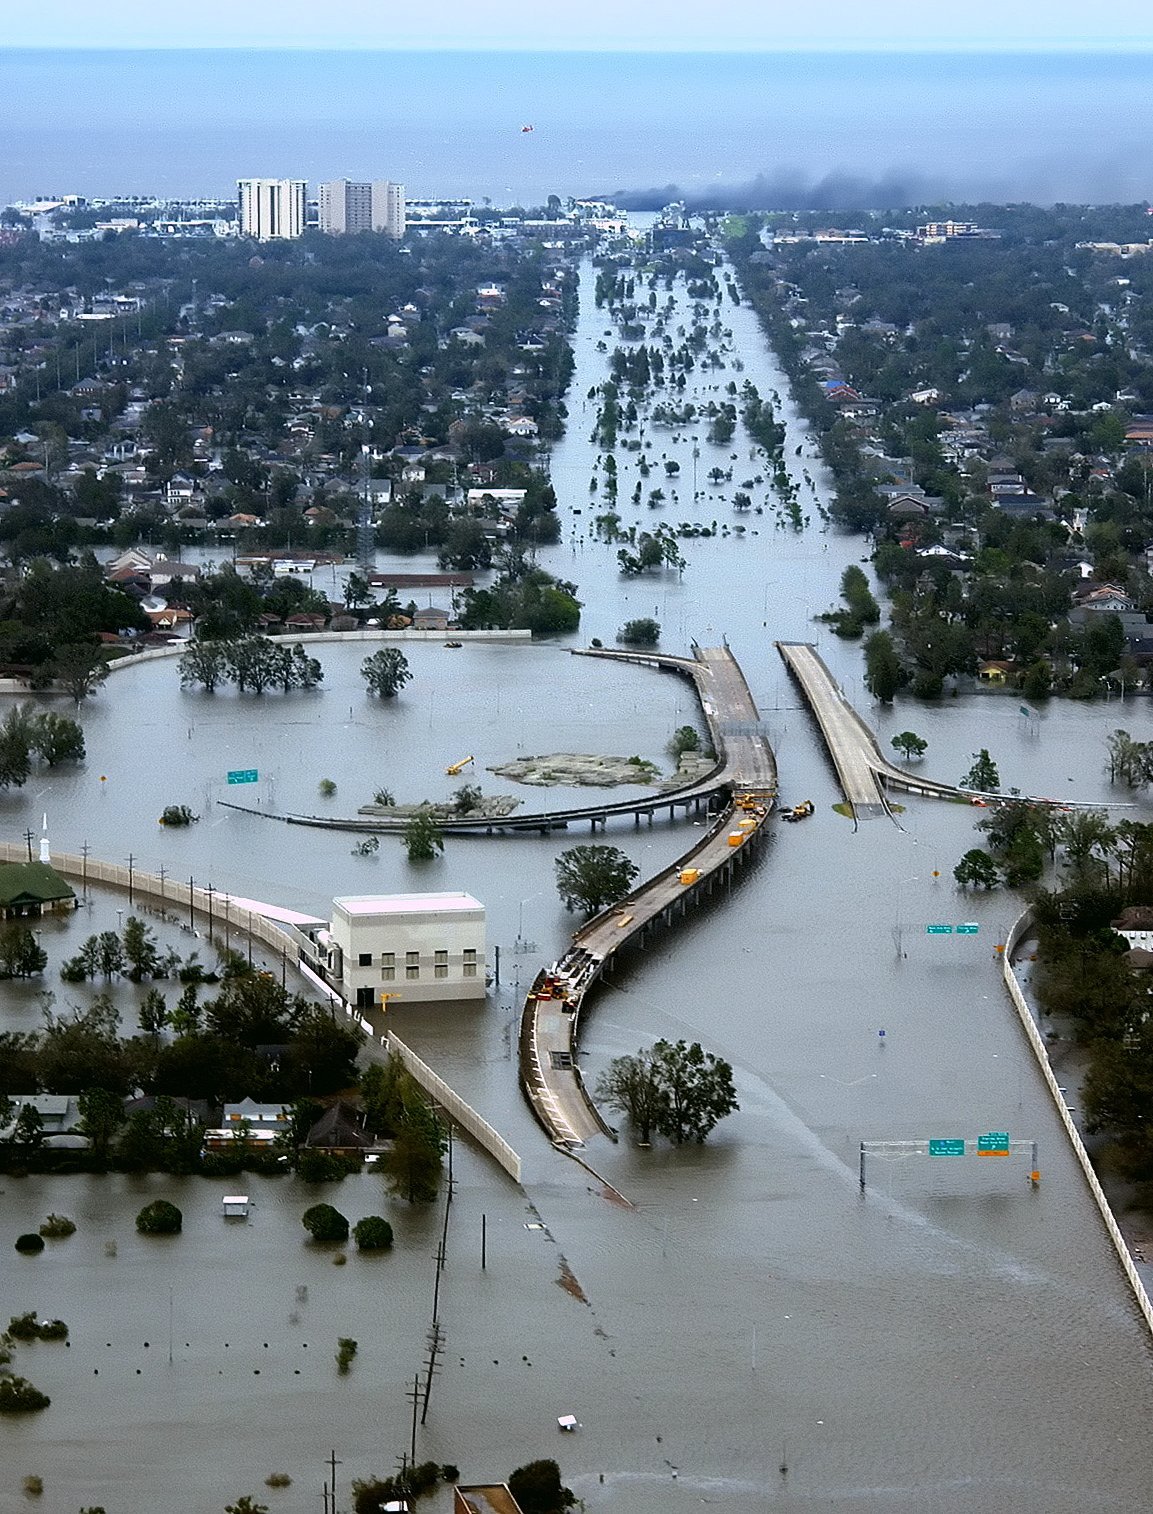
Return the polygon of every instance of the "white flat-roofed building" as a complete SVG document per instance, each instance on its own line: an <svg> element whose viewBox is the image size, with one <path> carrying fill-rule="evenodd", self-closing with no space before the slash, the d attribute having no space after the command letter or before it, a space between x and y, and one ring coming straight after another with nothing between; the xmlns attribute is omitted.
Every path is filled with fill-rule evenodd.
<svg viewBox="0 0 1153 1514"><path fill-rule="evenodd" d="M262 241L300 238L305 230L307 182L303 180L251 178L238 180L238 205L240 234Z"/></svg>
<svg viewBox="0 0 1153 1514"><path fill-rule="evenodd" d="M436 892L377 896L347 896L334 899L328 950L327 977L350 1005L363 1009L381 1004L383 995L404 1002L483 999L485 995L485 908L478 900L465 892Z"/></svg>

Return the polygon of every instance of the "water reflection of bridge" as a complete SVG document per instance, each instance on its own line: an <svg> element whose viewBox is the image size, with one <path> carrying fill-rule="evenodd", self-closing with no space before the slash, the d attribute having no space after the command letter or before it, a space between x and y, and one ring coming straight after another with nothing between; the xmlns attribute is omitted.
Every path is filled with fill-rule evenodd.
<svg viewBox="0 0 1153 1514"><path fill-rule="evenodd" d="M641 942L656 929L673 923L691 905L730 881L762 835L776 797L777 777L774 755L738 663L727 647L695 650L693 658L678 658L656 653L593 651L584 654L641 664L689 677L695 684L717 758L717 767L706 781L711 795L725 794L727 801L709 829L684 855L578 930L568 951L551 969L539 973L526 999L522 1015L520 1043L520 1079L537 1117L554 1141L573 1148L606 1127L585 1089L578 1064L577 1042L580 1010L592 987L624 944ZM680 802L692 791L681 791Z"/></svg>

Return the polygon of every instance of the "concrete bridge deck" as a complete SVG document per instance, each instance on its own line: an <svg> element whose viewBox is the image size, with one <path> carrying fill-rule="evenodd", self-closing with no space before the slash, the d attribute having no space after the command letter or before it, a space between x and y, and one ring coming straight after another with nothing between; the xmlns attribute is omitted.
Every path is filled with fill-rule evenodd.
<svg viewBox="0 0 1153 1514"><path fill-rule="evenodd" d="M816 720L828 750L844 794L856 821L892 814L885 790L889 786L941 799L973 801L973 795L957 787L906 772L883 755L874 734L848 700L812 644L776 642L777 649L802 692Z"/></svg>
<svg viewBox="0 0 1153 1514"><path fill-rule="evenodd" d="M589 992L623 945L638 942L655 929L672 924L689 906L731 881L761 838L775 802L777 783L775 759L739 665L727 647L695 650L695 659L677 659L658 654L599 652L593 654L686 672L695 681L720 767L716 775L731 798L708 831L682 857L580 928L561 961L538 975L523 1005L520 1041L520 1081L541 1124L556 1144L576 1148L600 1132L612 1134L587 1094L579 1068L578 1038L580 1013ZM689 884L680 881L688 869L697 874Z"/></svg>

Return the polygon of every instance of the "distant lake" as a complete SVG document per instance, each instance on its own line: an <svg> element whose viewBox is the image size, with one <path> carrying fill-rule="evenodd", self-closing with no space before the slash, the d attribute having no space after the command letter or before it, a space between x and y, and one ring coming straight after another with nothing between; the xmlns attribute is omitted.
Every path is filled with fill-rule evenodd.
<svg viewBox="0 0 1153 1514"><path fill-rule="evenodd" d="M103 52L0 50L0 203L40 193L231 194L238 175L391 177L406 183L410 197L489 196L497 203L677 184L691 195L765 176L773 186L816 186L817 205L958 199L1139 200L1153 192L1147 145L1153 133L1153 55L1147 54L751 54L322 53L245 51Z"/></svg>

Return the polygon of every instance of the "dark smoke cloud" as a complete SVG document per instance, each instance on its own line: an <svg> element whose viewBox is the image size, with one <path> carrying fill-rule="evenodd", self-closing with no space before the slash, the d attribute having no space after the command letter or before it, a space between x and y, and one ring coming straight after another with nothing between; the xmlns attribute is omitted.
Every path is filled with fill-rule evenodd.
<svg viewBox="0 0 1153 1514"><path fill-rule="evenodd" d="M913 174L891 171L874 180L834 171L813 182L801 174L781 170L771 175L759 174L745 184L719 184L703 189L684 189L674 183L648 189L624 190L607 197L624 210L656 211L673 201L684 201L689 209L704 211L747 210L832 211L897 209L931 202L940 195L927 181Z"/></svg>

